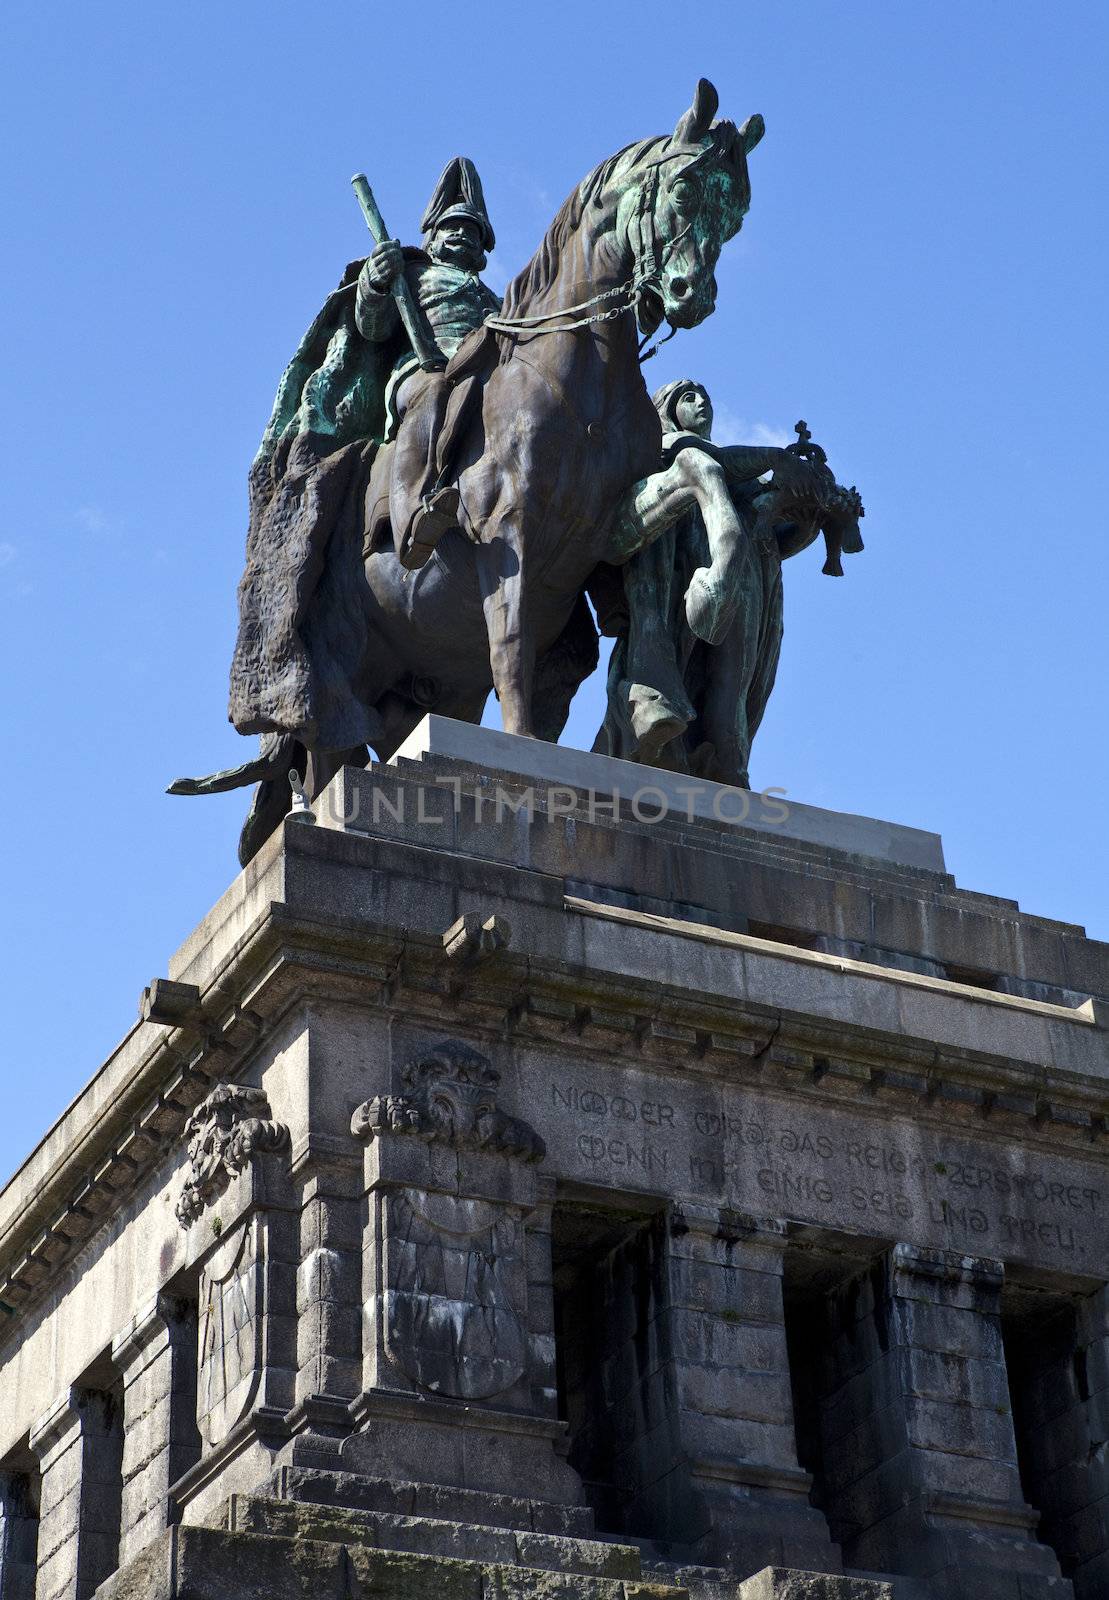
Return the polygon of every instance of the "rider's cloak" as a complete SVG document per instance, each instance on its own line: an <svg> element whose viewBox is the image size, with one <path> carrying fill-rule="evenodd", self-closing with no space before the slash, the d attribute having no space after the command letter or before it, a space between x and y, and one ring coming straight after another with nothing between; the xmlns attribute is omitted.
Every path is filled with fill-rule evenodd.
<svg viewBox="0 0 1109 1600"><path fill-rule="evenodd" d="M302 339L281 380L269 422L249 474L249 521L245 569L238 589L239 627L231 669L229 719L241 734L291 734L309 747L338 751L373 742L375 714L352 695L365 627L357 599L361 591L363 504L371 465L385 432L385 391L393 366L407 347L403 331L378 344L361 337L355 322L356 283L363 261L352 262ZM406 258L424 260L422 251L405 250Z"/></svg>

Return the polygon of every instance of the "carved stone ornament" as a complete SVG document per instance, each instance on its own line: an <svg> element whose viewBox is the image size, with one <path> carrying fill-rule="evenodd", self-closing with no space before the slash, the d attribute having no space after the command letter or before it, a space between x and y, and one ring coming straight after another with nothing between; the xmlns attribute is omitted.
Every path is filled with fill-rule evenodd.
<svg viewBox="0 0 1109 1600"><path fill-rule="evenodd" d="M457 1146L502 1154L529 1162L539 1162L545 1154L544 1141L528 1124L501 1111L495 1095L501 1076L484 1055L462 1042L446 1040L432 1047L404 1068L403 1078L407 1094L376 1097L360 1106L352 1118L352 1133L366 1142L385 1133L411 1135L426 1140L438 1140Z"/></svg>
<svg viewBox="0 0 1109 1600"><path fill-rule="evenodd" d="M263 1360L264 1295L261 1240L257 1224L247 1226L222 1243L206 1263L200 1279L200 1311L197 1416L203 1438L210 1447L220 1442L250 1409L260 1384Z"/></svg>
<svg viewBox="0 0 1109 1600"><path fill-rule="evenodd" d="M263 1091L253 1087L220 1085L195 1109L185 1127L191 1171L175 1211L183 1227L189 1227L227 1188L233 1176L245 1169L255 1155L284 1148L290 1139L287 1127L271 1120L271 1108Z"/></svg>

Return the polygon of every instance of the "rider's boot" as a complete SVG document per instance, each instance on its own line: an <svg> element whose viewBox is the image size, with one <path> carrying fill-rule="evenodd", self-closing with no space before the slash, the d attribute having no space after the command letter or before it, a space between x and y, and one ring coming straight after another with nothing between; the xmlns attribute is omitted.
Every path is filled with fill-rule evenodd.
<svg viewBox="0 0 1109 1600"><path fill-rule="evenodd" d="M460 500L458 489L449 483L423 495L402 538L399 553L401 564L408 570L418 569L427 562L444 533L457 525Z"/></svg>

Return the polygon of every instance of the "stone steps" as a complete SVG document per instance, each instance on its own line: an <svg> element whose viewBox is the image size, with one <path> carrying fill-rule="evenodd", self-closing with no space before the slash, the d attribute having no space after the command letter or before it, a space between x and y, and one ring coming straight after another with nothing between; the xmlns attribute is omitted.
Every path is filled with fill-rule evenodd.
<svg viewBox="0 0 1109 1600"><path fill-rule="evenodd" d="M251 1533L224 1528L176 1526L163 1533L132 1562L99 1587L96 1600L227 1600L228 1595L247 1600L382 1600L689 1600L683 1591L645 1581L546 1569L506 1562L487 1562L379 1548L341 1538Z"/></svg>
<svg viewBox="0 0 1109 1600"><path fill-rule="evenodd" d="M354 1546L607 1580L642 1580L640 1551L635 1546L528 1530L507 1529L425 1516L277 1499L256 1495L234 1494L227 1503L219 1522L228 1532Z"/></svg>
<svg viewBox="0 0 1109 1600"><path fill-rule="evenodd" d="M368 1477L362 1474L314 1467L288 1466L279 1468L255 1493L262 1498L385 1513L528 1532L554 1534L588 1541L594 1539L594 1515L591 1508L434 1484Z"/></svg>

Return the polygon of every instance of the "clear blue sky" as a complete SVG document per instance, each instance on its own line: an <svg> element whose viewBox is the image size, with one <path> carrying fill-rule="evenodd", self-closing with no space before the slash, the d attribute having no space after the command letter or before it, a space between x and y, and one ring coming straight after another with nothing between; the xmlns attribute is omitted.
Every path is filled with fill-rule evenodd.
<svg viewBox="0 0 1109 1600"><path fill-rule="evenodd" d="M8 743L4 864L5 1093L0 1172L12 1169L130 1025L140 990L230 881L243 797L187 801L162 795L169 778L241 759L248 748L224 719L246 517L245 476L285 361L346 262L366 247L348 176L367 169L391 227L410 240L441 164L457 151L478 161L499 239L490 277L499 286L526 261L563 196L597 161L629 141L672 127L702 73L716 80L724 116L766 115L767 137L752 157L753 206L743 235L724 253L717 315L671 342L648 370L651 386L686 373L707 383L732 438L787 431L804 415L841 477L864 492L866 549L839 582L821 576L818 549L788 565L783 669L751 766L755 786L782 784L795 799L940 830L958 882L1109 937L1106 819L1107 513L1105 343L1107 13L1103 4L1044 0L626 3L294 6L283 0L28 5L10 0L0 54L4 471L0 475L0 573ZM589 745L600 714L600 684L585 689L566 739Z"/></svg>

